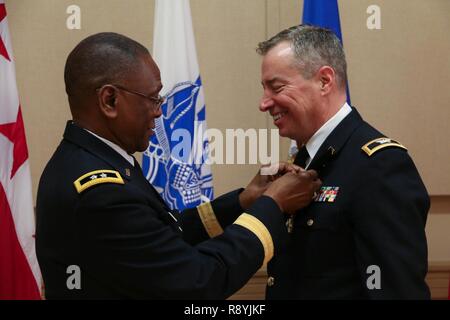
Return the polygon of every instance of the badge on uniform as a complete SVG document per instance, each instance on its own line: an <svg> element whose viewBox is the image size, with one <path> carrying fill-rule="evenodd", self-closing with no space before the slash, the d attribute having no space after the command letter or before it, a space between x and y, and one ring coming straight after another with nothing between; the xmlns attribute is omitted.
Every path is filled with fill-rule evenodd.
<svg viewBox="0 0 450 320"><path fill-rule="evenodd" d="M360 148L370 157L371 156L378 151L387 148L391 147L400 148L406 150L407 150L407 148L396 141L392 139L383 137L372 140Z"/></svg>
<svg viewBox="0 0 450 320"><path fill-rule="evenodd" d="M322 186L320 190L317 193L316 197L314 198L314 202L334 202L337 196L339 189L339 187L327 186Z"/></svg>
<svg viewBox="0 0 450 320"><path fill-rule="evenodd" d="M124 182L118 171L110 170L96 170L87 173L78 178L74 183L74 185L78 193L80 193L89 188L98 184L107 183L124 184Z"/></svg>

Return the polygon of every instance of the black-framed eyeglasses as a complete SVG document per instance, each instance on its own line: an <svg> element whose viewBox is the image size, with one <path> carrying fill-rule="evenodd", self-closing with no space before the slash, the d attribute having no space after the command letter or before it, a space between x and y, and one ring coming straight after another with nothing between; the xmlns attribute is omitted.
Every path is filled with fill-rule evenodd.
<svg viewBox="0 0 450 320"><path fill-rule="evenodd" d="M158 94L158 96L157 97L148 95L132 90L129 89L117 84L108 84L120 90L122 90L129 93L134 94L147 99L153 102L154 106L154 110L157 111L160 109L165 100L165 98ZM98 88L96 89L98 90L102 87Z"/></svg>

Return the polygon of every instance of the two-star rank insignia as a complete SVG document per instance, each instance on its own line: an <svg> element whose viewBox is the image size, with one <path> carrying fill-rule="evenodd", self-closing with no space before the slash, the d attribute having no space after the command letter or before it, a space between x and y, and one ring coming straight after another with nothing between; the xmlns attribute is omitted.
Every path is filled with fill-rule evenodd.
<svg viewBox="0 0 450 320"><path fill-rule="evenodd" d="M314 198L314 202L334 202L336 198L339 191L339 187L327 186L322 186L320 190L318 191L316 196Z"/></svg>
<svg viewBox="0 0 450 320"><path fill-rule="evenodd" d="M75 181L74 180L74 185L78 193L80 193L89 188L95 185L104 183L108 183L125 184L119 172L112 170L94 170L96 171L89 172L85 174L80 177Z"/></svg>
<svg viewBox="0 0 450 320"><path fill-rule="evenodd" d="M378 138L367 143L361 148L369 157L373 155L376 152L384 148L390 147L394 147L401 148L407 150L407 148L396 141L389 138L381 137L383 138Z"/></svg>

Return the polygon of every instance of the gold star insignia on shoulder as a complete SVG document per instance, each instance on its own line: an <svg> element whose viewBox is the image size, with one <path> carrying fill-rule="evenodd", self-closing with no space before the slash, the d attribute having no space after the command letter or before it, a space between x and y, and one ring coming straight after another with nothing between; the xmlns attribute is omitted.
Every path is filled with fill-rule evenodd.
<svg viewBox="0 0 450 320"><path fill-rule="evenodd" d="M385 148L392 147L400 148L406 150L407 150L407 148L396 141L389 138L383 137L381 137L373 140L367 143L361 148L369 157L371 156L378 151Z"/></svg>
<svg viewBox="0 0 450 320"><path fill-rule="evenodd" d="M112 170L96 170L87 173L83 175L74 181L74 185L78 193L80 193L89 188L95 185L103 183L108 183L125 184L119 172Z"/></svg>

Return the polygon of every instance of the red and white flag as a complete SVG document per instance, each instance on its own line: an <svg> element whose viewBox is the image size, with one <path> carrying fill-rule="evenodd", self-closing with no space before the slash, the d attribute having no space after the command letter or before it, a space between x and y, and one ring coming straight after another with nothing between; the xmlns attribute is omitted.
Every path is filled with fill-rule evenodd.
<svg viewBox="0 0 450 320"><path fill-rule="evenodd" d="M35 223L32 198L32 190L27 148L24 128L16 83L15 68L8 28L4 0L0 0L0 299L40 299L41 277L35 251Z"/></svg>

